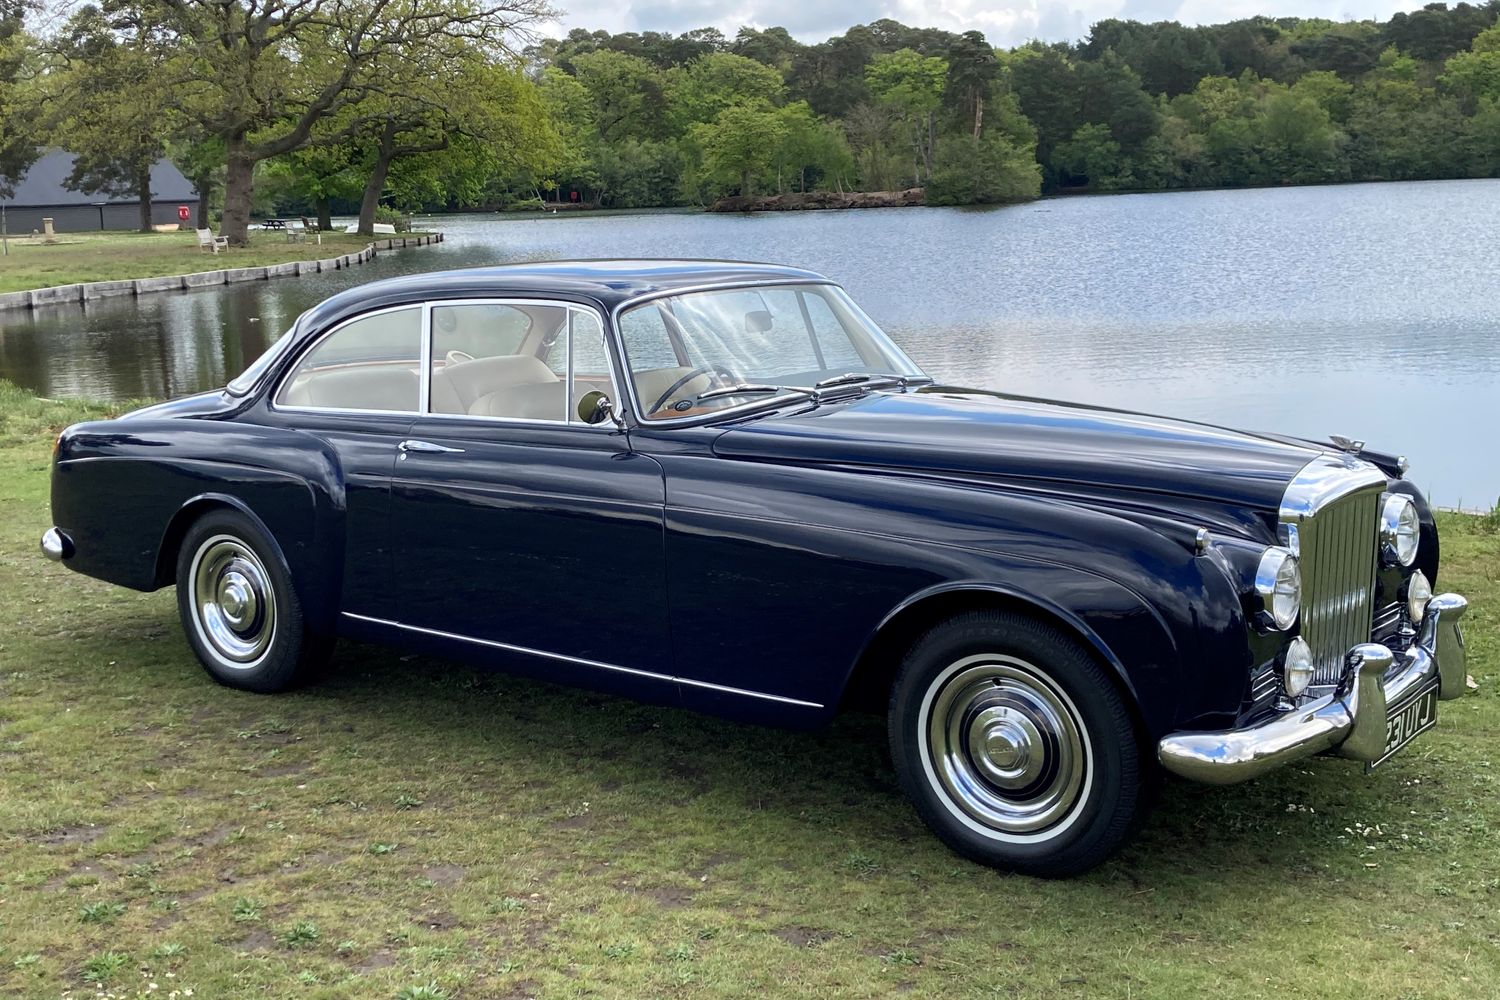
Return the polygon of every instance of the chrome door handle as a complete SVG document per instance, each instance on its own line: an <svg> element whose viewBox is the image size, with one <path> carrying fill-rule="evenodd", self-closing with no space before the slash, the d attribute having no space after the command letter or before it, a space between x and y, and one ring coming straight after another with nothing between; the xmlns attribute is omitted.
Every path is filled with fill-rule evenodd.
<svg viewBox="0 0 1500 1000"><path fill-rule="evenodd" d="M404 459L407 453L438 454L463 453L464 449L451 447L421 440L410 439L401 441L398 445L398 449L401 453L400 457Z"/></svg>

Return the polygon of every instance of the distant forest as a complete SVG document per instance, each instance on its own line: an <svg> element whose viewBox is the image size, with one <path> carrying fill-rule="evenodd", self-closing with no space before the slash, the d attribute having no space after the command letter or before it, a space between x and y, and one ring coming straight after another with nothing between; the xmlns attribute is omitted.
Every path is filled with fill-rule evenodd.
<svg viewBox="0 0 1500 1000"><path fill-rule="evenodd" d="M1500 176L1500 0L1481 5L1436 3L1380 22L1258 17L1210 26L1104 20L1077 44L1033 42L1010 50L992 48L978 31L955 33L878 20L817 44L800 44L784 28L742 29L731 39L712 28L672 35L575 30L527 50L530 71L563 144L564 159L535 184L537 196L624 208L704 203L726 194L926 188L928 204L1006 202L1074 188L1106 191ZM511 197L523 196L525 185L513 183Z"/></svg>
<svg viewBox="0 0 1500 1000"><path fill-rule="evenodd" d="M83 193L139 198L142 229L150 230L151 166L166 156L200 192L199 220L215 220L232 245L248 242L252 216L305 213L327 226L333 213L357 209L361 233L410 210L708 205L730 196L921 192L859 201L941 204L1005 203L1070 190L1113 191L1500 176L1500 2L1436 4L1380 22L1258 17L1210 26L1102 20L1083 41L997 49L978 31L955 33L881 20L809 46L780 28L620 34L575 30L562 39L535 40L554 14L547 0L105 0L56 7L37 0L0 0L0 196L6 196L44 149L63 143L76 158L69 184Z"/></svg>

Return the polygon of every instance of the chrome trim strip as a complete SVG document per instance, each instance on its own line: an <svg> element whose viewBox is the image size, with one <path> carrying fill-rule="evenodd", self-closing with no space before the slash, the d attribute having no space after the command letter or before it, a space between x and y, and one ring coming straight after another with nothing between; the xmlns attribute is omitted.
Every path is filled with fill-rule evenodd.
<svg viewBox="0 0 1500 1000"><path fill-rule="evenodd" d="M1432 598L1417 641L1403 655L1399 669L1392 673L1396 658L1385 645L1361 642L1347 652L1342 680L1334 691L1254 725L1229 730L1176 732L1158 742L1158 758L1166 769L1187 779L1213 784L1230 784L1253 778L1286 764L1327 750L1371 764L1383 759L1387 735L1388 706L1397 704L1435 678L1439 683L1439 699L1448 700L1463 695L1467 658L1461 626L1468 602L1460 595L1449 593Z"/></svg>
<svg viewBox="0 0 1500 1000"><path fill-rule="evenodd" d="M468 636L345 611L341 615L352 619L437 637L476 644L522 654L533 655L569 663L657 680L671 681L699 688L814 709L825 708L822 704L766 693L633 668L507 643Z"/></svg>

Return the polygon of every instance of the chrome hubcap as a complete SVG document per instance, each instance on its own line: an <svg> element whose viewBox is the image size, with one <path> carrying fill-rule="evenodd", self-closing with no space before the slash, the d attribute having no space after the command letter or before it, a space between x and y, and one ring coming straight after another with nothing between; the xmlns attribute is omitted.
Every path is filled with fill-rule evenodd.
<svg viewBox="0 0 1500 1000"><path fill-rule="evenodd" d="M193 590L194 624L201 638L226 665L241 668L254 665L264 654L275 636L275 603L272 588L261 560L247 545L232 536L222 535L208 539L195 554L190 576Z"/></svg>
<svg viewBox="0 0 1500 1000"><path fill-rule="evenodd" d="M1068 696L1037 668L1017 658L996 654L966 657L946 669L928 692L923 719L924 757L942 793L956 811L983 832L1034 838L1057 832L1073 818L1086 793L1092 757L1078 713Z"/></svg>

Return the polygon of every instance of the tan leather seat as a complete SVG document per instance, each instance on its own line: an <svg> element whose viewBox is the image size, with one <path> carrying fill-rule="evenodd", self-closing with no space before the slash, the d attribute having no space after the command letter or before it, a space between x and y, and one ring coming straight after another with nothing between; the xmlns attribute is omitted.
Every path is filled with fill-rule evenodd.
<svg viewBox="0 0 1500 1000"><path fill-rule="evenodd" d="M386 365L335 369L311 373L288 388L281 401L287 405L327 408L402 411L416 412L419 401L419 386L416 373L409 368Z"/></svg>

